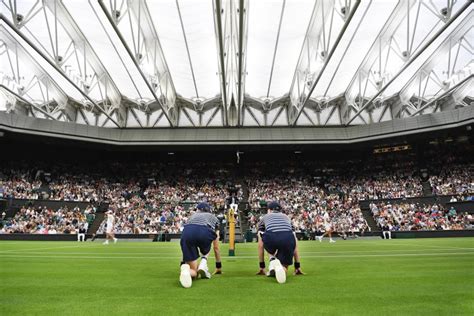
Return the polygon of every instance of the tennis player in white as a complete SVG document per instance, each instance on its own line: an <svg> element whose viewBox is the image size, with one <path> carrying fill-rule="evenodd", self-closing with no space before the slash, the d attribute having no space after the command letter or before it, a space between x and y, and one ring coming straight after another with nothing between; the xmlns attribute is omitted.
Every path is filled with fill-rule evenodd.
<svg viewBox="0 0 474 316"><path fill-rule="evenodd" d="M112 211L110 209L106 214L107 218L106 233L106 241L102 244L106 245L109 244L109 240L113 240L115 244L116 243L118 239L116 238L115 237L114 228L115 222L115 218Z"/></svg>

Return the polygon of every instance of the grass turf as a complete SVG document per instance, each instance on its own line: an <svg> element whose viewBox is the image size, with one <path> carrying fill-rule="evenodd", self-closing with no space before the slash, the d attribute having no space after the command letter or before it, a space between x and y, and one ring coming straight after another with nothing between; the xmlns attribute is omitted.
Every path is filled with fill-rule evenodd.
<svg viewBox="0 0 474 316"><path fill-rule="evenodd" d="M122 315L221 314L288 315L327 314L350 315L474 315L474 238L449 238L441 239L380 240L341 240L334 244L314 242L299 242L304 276L288 276L286 284L278 285L275 279L254 275L257 270L256 244L237 244L235 257L223 257L224 274L215 276L210 280L196 280L190 290L181 288L178 281L180 254L179 243L122 242L105 246L99 243L0 241L0 315ZM222 253L227 255L227 247L223 244ZM210 267L214 267L214 260L210 260Z"/></svg>

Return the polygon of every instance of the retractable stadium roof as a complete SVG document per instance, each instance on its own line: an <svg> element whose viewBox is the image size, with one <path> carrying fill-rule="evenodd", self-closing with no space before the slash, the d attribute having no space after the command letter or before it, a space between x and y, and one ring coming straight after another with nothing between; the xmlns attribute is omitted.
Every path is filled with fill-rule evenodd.
<svg viewBox="0 0 474 316"><path fill-rule="evenodd" d="M48 119L112 128L278 126L342 126L368 124L450 110L473 105L474 39L474 5L468 0L389 0L385 1L325 0L103 0L62 1L58 0L2 0L0 7L0 111Z"/></svg>

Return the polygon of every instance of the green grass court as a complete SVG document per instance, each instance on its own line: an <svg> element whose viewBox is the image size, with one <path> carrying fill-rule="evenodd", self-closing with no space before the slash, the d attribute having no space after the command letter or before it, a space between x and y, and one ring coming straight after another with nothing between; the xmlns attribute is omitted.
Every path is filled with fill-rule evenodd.
<svg viewBox="0 0 474 316"><path fill-rule="evenodd" d="M474 238L447 238L441 239L360 240L339 241L333 244L311 241L299 243L305 276L288 276L286 284L278 285L275 279L254 275L258 268L256 244L237 244L235 257L223 257L224 274L215 276L210 280L196 280L191 289L182 289L178 281L180 256L179 243L121 242L105 246L100 243L0 241L0 315L212 315L246 314L251 315L455 315L474 315ZM222 245L222 253L227 255L227 245ZM213 258L209 267L215 267Z"/></svg>

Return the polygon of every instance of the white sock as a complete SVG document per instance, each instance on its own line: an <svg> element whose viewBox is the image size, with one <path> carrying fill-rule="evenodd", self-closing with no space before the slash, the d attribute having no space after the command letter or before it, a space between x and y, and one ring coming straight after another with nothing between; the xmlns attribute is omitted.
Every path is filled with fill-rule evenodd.
<svg viewBox="0 0 474 316"><path fill-rule="evenodd" d="M199 265L198 269L203 269L207 270L208 268L207 261L207 257L202 257Z"/></svg>

